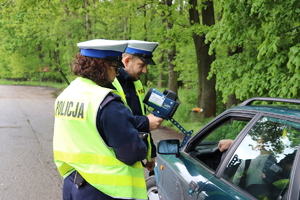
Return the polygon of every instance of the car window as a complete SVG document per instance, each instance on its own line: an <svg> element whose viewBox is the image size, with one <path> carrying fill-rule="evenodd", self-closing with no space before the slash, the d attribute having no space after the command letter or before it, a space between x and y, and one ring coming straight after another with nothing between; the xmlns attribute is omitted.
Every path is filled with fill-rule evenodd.
<svg viewBox="0 0 300 200"><path fill-rule="evenodd" d="M199 137L199 141L195 142L190 155L194 157L202 163L212 170L216 170L221 160L222 154L218 149L218 144L220 140L225 139L235 139L236 137L241 131L248 123L252 118L238 117L228 117L225 119L223 119L221 123L214 125L212 129L205 133L207 137Z"/></svg>
<svg viewBox="0 0 300 200"><path fill-rule="evenodd" d="M256 198L263 199L276 199L283 196L289 186L290 176L293 165L294 158L298 148L299 143L300 127L299 123L264 116L254 125L239 145L226 167L222 177L236 186L241 188Z"/></svg>

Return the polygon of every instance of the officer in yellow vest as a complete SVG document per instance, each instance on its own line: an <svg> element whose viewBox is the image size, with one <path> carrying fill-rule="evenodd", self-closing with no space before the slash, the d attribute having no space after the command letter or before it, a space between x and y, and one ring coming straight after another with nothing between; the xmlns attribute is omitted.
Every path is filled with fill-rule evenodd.
<svg viewBox="0 0 300 200"><path fill-rule="evenodd" d="M119 68L121 60L121 56L127 46L127 42L97 39L79 43L80 52L76 56L74 64L74 74L78 76L58 97L55 102L55 117L53 145L54 160L60 174L64 178L63 191L63 200L79 200L148 199L147 196L143 167L140 161L145 160L147 153L147 148L145 142L140 138L135 118L127 107L123 103L120 96L116 95L114 90L108 87L119 72Z"/></svg>
<svg viewBox="0 0 300 200"><path fill-rule="evenodd" d="M147 140L148 148L147 161L145 165L150 172L153 171L155 165L156 149L152 139L150 131L158 128L161 123L162 123L163 119L157 117L152 114L145 116L146 114L145 106L142 101L143 101L145 94L145 90L140 80L140 75L147 72L147 65L156 65L152 58L153 56L153 52L159 44L156 42L151 42L135 40L128 40L128 45L123 55L122 61L125 67L120 70L120 75L118 75L113 84L123 99L128 105L131 109L133 114L136 116L138 128L139 132L148 133L146 140Z"/></svg>

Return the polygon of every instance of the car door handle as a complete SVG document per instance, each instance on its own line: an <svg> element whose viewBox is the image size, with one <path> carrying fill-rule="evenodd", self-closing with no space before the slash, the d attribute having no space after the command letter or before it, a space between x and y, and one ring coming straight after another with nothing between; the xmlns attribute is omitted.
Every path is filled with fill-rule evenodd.
<svg viewBox="0 0 300 200"><path fill-rule="evenodd" d="M192 180L189 184L189 195L192 196L193 196L193 192L194 194L196 190L197 191L199 187L198 188L198 184L193 181Z"/></svg>
<svg viewBox="0 0 300 200"><path fill-rule="evenodd" d="M205 200L203 199L207 198L207 196L204 191L201 191L198 196L198 200Z"/></svg>

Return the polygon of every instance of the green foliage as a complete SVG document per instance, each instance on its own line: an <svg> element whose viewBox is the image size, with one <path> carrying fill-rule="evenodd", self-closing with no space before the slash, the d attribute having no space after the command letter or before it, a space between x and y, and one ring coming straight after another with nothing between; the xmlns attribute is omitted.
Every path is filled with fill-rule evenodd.
<svg viewBox="0 0 300 200"><path fill-rule="evenodd" d="M181 101L181 105L183 104L187 104L190 106L190 110L191 109L195 107L197 107L197 88L193 88L189 89L185 88L180 88L178 91L179 100Z"/></svg>
<svg viewBox="0 0 300 200"><path fill-rule="evenodd" d="M222 112L228 95L235 94L238 99L243 100L255 96L265 96L299 98L300 78L300 14L300 2L293 0L280 1L260 0L220 0L214 1L216 24L212 27L208 27L201 24L190 25L188 10L190 6L186 1L180 0L171 1L172 5L166 5L164 0L116 0L86 1L70 0L66 1L56 0L49 1L43 0L37 2L32 0L14 0L1 3L0 8L0 28L2 35L0 39L0 55L2 59L0 66L0 77L27 80L40 80L40 74L37 67L50 66L51 71L43 74L43 80L64 82L57 70L59 67L71 80L72 59L78 51L76 44L82 41L95 38L118 39L134 39L160 42L154 55L157 66L149 66L147 75L142 77L142 81L149 86L156 87L160 76L165 87L168 83L167 52L171 47L176 46L176 59L172 61L178 74L178 80L183 83L180 93L181 107L185 104L193 108L197 101L197 90L199 86L199 75L192 34L206 34L206 42L211 42L210 54L215 53L216 59L212 65L209 78L216 74L216 87L218 91L217 102L218 113ZM203 6L199 0L197 8L200 12ZM173 24L171 28L167 29L169 24ZM186 118L185 113L180 114Z"/></svg>
<svg viewBox="0 0 300 200"><path fill-rule="evenodd" d="M255 96L267 96L293 98L299 98L299 71L298 50L300 38L299 29L299 1L271 1L267 0L253 1L244 0L240 1L225 0L220 2L223 8L221 20L217 23L212 32L208 33L208 40L212 41L211 52L216 51L218 55L216 60L213 64L211 74L217 75L217 89L222 91L223 101L227 101L227 96L234 93L239 99L243 100ZM230 49L233 53L237 48L241 48L242 52L237 52L229 57L226 51Z"/></svg>
<svg viewBox="0 0 300 200"><path fill-rule="evenodd" d="M209 135L207 138L207 140L212 141L218 141L224 139L233 139L233 141L236 137L245 126L247 125L248 121L240 121L235 119L231 119L221 126L219 126L215 131L214 129L214 133Z"/></svg>
<svg viewBox="0 0 300 200"><path fill-rule="evenodd" d="M197 80L198 76L197 67L195 63L195 52L191 37L191 32L201 31L195 27L191 31L188 18L188 4L182 0L174 1L168 6L161 1L139 0L132 0L128 1L118 0L88 1L78 1L76 0L64 1L57 0L49 1L42 0L37 2L33 1L26 1L16 0L7 2L0 5L0 29L2 33L1 41L0 56L5 59L0 63L0 77L17 78L32 80L39 80L41 75L38 71L38 67L50 66L51 72L43 74L43 79L62 82L62 79L57 71L59 67L66 75L71 74L72 64L72 59L78 51L76 44L84 40L97 38L116 39L134 39L141 40L156 41L160 44L154 54L157 66L149 66L149 71L147 75L143 77L145 83L154 87L157 85L158 77L162 75L163 86L168 84L168 71L166 68L168 62L166 58L167 52L171 45L176 45L177 53L176 52L175 69L179 72L178 80L182 81L185 88L193 90L198 87ZM191 96L187 93L190 102L195 102L197 97L194 92ZM168 22L173 24L171 29L166 29Z"/></svg>

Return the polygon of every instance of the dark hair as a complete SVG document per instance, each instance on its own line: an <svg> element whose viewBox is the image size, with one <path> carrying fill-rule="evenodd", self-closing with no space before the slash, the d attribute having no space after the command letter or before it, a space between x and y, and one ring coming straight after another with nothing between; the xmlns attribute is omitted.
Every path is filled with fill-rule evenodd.
<svg viewBox="0 0 300 200"><path fill-rule="evenodd" d="M108 84L109 83L107 70L112 64L112 62L104 59L90 57L84 56L79 53L77 53L75 57L74 65L74 69L73 70L74 74L80 77L87 78L91 80L100 86L104 86Z"/></svg>

